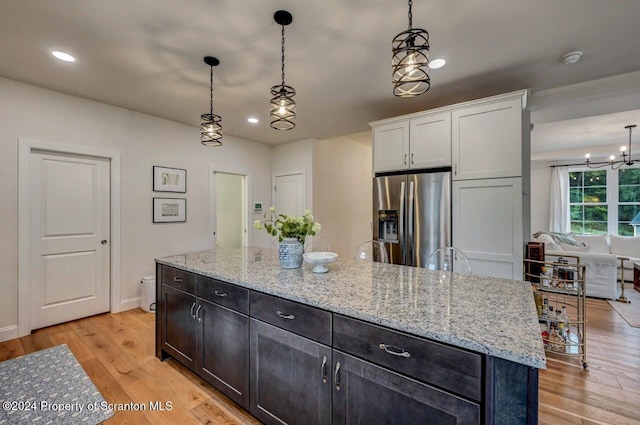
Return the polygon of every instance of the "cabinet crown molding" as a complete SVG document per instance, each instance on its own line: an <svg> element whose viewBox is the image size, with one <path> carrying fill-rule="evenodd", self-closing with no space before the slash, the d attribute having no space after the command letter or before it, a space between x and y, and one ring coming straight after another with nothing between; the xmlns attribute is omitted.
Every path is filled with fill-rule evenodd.
<svg viewBox="0 0 640 425"><path fill-rule="evenodd" d="M419 118L429 115L438 113L449 112L472 106L477 106L512 99L521 99L523 112L527 108L527 104L530 93L530 88L516 91L474 100L454 104L441 107L393 117L369 122L369 127L374 128L383 125Z"/></svg>

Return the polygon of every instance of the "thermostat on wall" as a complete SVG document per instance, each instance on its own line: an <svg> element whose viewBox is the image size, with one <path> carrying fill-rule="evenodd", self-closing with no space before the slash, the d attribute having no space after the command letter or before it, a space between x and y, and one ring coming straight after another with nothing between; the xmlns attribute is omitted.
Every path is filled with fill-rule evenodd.
<svg viewBox="0 0 640 425"><path fill-rule="evenodd" d="M262 212L262 204L260 203L254 203L254 214L261 214Z"/></svg>

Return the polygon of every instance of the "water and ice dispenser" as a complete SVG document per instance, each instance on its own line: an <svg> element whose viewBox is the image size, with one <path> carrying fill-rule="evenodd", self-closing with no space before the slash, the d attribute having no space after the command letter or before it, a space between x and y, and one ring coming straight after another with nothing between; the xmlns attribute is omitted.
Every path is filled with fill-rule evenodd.
<svg viewBox="0 0 640 425"><path fill-rule="evenodd" d="M398 210L378 210L378 239L380 242L393 243L398 243L398 234L399 230L398 215Z"/></svg>

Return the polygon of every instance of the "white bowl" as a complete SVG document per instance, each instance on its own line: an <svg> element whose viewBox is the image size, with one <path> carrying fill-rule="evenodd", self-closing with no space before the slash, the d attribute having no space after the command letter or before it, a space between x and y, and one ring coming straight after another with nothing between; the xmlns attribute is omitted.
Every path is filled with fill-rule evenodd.
<svg viewBox="0 0 640 425"><path fill-rule="evenodd" d="M328 252L310 252L303 254L303 258L307 263L314 264L312 271L316 273L324 273L328 272L328 268L325 266L329 263L335 262L338 256L338 253Z"/></svg>

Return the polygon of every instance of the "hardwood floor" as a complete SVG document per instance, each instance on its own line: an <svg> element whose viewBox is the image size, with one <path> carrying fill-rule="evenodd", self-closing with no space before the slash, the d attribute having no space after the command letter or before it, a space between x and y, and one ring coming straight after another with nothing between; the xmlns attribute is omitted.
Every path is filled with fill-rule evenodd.
<svg viewBox="0 0 640 425"><path fill-rule="evenodd" d="M67 344L107 401L111 403L127 403L172 402L172 409L163 411L119 411L104 424L255 424L259 423L228 399L207 385L199 378L173 360L161 362L154 356L155 315L136 309L121 313L100 315L34 331L30 336L0 343L0 361L5 360L63 343ZM540 372L539 411L539 424L546 425L640 424L640 328L632 328L603 300L587 299L587 352L589 367L585 372L577 360L548 358L548 368ZM634 293L630 297L640 311L640 294Z"/></svg>

